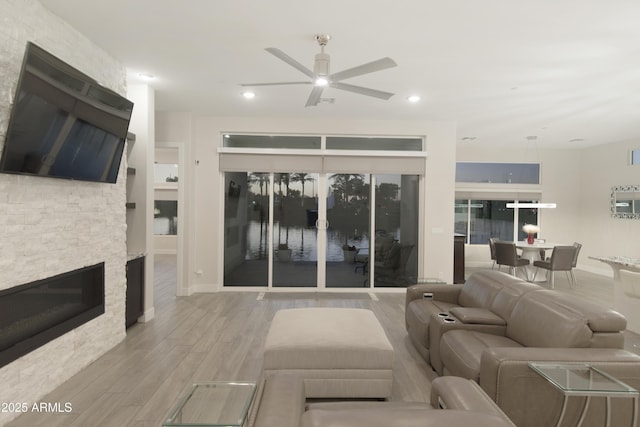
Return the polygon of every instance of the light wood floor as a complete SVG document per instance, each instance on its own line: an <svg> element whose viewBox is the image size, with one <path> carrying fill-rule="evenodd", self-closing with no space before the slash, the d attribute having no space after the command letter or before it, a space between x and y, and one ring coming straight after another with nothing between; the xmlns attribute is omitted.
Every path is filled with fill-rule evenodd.
<svg viewBox="0 0 640 427"><path fill-rule="evenodd" d="M175 262L171 257L156 256L155 317L150 323L136 325L129 329L126 340L41 400L45 402L71 402L73 410L67 414L25 414L7 425L12 427L39 426L113 426L158 427L185 388L193 382L219 380L257 381L261 370L263 344L270 321L278 309L298 307L343 307L368 308L374 311L388 335L396 352L392 400L428 401L431 380L436 376L409 343L404 324L404 293L379 293L374 294L297 292L285 293L225 292L175 298ZM561 291L572 292L605 304L611 297L613 284L599 276L578 271L578 290L571 290L563 277L557 277L556 288ZM626 348L640 354L640 336L628 333L626 337Z"/></svg>

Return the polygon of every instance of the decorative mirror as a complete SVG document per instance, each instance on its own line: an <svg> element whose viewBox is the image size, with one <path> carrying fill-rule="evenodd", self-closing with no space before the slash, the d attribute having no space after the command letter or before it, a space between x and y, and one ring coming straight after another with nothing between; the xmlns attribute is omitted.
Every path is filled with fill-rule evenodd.
<svg viewBox="0 0 640 427"><path fill-rule="evenodd" d="M614 186L611 190L611 215L615 218L623 218L640 219L640 185L628 185L624 186Z"/></svg>

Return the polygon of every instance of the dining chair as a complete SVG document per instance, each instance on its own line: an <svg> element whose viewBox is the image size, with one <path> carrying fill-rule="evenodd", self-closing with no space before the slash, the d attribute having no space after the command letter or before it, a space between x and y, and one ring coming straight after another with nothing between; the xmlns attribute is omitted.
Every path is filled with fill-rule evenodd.
<svg viewBox="0 0 640 427"><path fill-rule="evenodd" d="M541 268L547 270L547 281L552 289L554 288L555 274L556 271L566 271L570 285L573 289L573 281L570 273L573 267L573 263L577 249L574 245L567 246L555 246L552 251L551 257L547 260L534 261L534 265L536 268L533 279L534 281L539 269Z"/></svg>
<svg viewBox="0 0 640 427"><path fill-rule="evenodd" d="M578 243L579 242L574 242L573 246L576 248L572 265L572 269L570 271L571 277L574 285L577 285L577 281L575 277L574 272L573 270L576 268L577 264L578 257L582 244Z"/></svg>
<svg viewBox="0 0 640 427"><path fill-rule="evenodd" d="M517 268L529 266L529 260L522 258L517 255L516 247L514 242L500 241L499 240L494 242L496 255L496 263L499 267L503 265L508 266L510 274L516 276ZM525 267L524 272L526 280L529 281L528 272Z"/></svg>
<svg viewBox="0 0 640 427"><path fill-rule="evenodd" d="M541 249L539 250L540 258L542 260L546 259L546 253L545 249ZM545 243L546 241L546 239L537 238L533 241L536 243Z"/></svg>
<svg viewBox="0 0 640 427"><path fill-rule="evenodd" d="M491 269L495 269L494 268L496 264L496 256L495 243L498 239L492 237L488 239L489 243L490 252L491 260L493 261Z"/></svg>

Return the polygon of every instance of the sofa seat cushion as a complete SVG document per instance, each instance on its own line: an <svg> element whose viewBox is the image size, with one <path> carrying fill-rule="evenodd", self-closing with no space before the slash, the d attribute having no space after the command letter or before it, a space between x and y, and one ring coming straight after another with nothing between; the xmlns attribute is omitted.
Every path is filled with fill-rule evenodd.
<svg viewBox="0 0 640 427"><path fill-rule="evenodd" d="M520 344L504 336L478 332L467 330L451 330L442 335L440 346L441 355L444 365L445 373L477 381L479 381L481 356L484 349L503 347L522 347Z"/></svg>

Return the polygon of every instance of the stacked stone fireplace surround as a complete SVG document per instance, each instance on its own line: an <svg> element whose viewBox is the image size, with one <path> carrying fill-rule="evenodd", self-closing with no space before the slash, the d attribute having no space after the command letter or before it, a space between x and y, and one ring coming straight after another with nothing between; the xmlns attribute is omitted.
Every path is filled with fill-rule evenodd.
<svg viewBox="0 0 640 427"><path fill-rule="evenodd" d="M36 402L124 339L125 335L126 241L126 165L123 159L116 184L106 184L0 174L0 291L101 262L105 262L105 313L5 366L0 369L0 402ZM126 71L121 64L66 23L51 13L35 0L0 0L0 152L3 147L15 90L27 41L31 41L119 93L126 94ZM0 413L0 427L20 414L14 413Z"/></svg>

